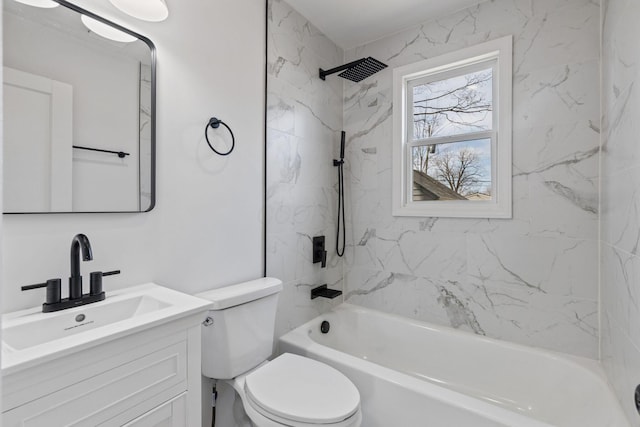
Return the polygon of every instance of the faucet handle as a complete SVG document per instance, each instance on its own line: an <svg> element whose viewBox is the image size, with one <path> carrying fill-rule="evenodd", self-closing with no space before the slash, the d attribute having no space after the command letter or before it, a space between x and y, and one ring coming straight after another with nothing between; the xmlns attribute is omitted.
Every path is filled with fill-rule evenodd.
<svg viewBox="0 0 640 427"><path fill-rule="evenodd" d="M59 303L61 300L61 278L56 278L54 279L49 279L44 283L22 286L21 289L23 291L41 288L46 287L46 299L45 303L48 304Z"/></svg>
<svg viewBox="0 0 640 427"><path fill-rule="evenodd" d="M30 285L22 286L21 289L23 291L36 289L46 287L47 285L46 281L45 283L34 284Z"/></svg>
<svg viewBox="0 0 640 427"><path fill-rule="evenodd" d="M122 272L119 270L112 270L114 271L104 272L103 271L102 276L108 276L120 274Z"/></svg>
<svg viewBox="0 0 640 427"><path fill-rule="evenodd" d="M115 270L107 272L102 272L98 271L90 273L90 295L97 295L103 292L102 283L102 278L106 276L117 275L115 274L120 274L120 270Z"/></svg>
<svg viewBox="0 0 640 427"><path fill-rule="evenodd" d="M313 263L321 263L321 267L325 269L326 265L327 252L325 249L325 236L316 236L312 238L313 252Z"/></svg>

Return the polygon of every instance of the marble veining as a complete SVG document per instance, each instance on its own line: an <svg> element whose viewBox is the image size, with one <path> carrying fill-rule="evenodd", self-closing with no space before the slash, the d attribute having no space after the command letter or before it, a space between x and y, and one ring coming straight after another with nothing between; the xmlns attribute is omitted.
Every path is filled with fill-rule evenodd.
<svg viewBox="0 0 640 427"><path fill-rule="evenodd" d="M438 290L440 294L436 301L445 308L450 323L454 328L458 328L464 325L468 326L475 333L481 335L486 335L482 329L472 310L451 291L444 286L439 286Z"/></svg>
<svg viewBox="0 0 640 427"><path fill-rule="evenodd" d="M550 164L545 164L539 165L536 169L528 171L524 170L514 173L514 177L521 176L525 176L533 174L539 174L558 167L570 167L573 165L579 164L588 159L598 155L600 151L599 147L595 147L585 152L575 152L570 154L568 158L564 158L556 161ZM592 128L597 133L599 133L598 129ZM547 132L553 132L552 128Z"/></svg>
<svg viewBox="0 0 640 427"><path fill-rule="evenodd" d="M598 214L598 200L593 193L583 196L571 188L562 184L562 183L555 181L545 181L544 185L557 195L564 198L576 206L590 213L594 214Z"/></svg>
<svg viewBox="0 0 640 427"><path fill-rule="evenodd" d="M640 192L640 152L637 141L639 132L640 94L635 83L638 76L640 59L636 41L640 34L637 19L640 14L640 3L630 0L603 0L601 20L602 32L602 119L601 238L601 359L610 381L627 416L636 426L638 414L633 404L633 392L640 379L640 292L640 258L637 253L640 239Z"/></svg>
<svg viewBox="0 0 640 427"><path fill-rule="evenodd" d="M347 62L367 55L384 60L390 67L357 84L344 83L344 124L347 136L348 249L345 262L346 301L422 320L448 325L475 333L594 358L598 357L598 167L600 148L599 78L599 2L586 0L555 1L499 0L486 2L345 52ZM514 219L506 220L392 217L391 212L391 146L393 138L392 68L507 35L514 36L513 187Z"/></svg>
<svg viewBox="0 0 640 427"><path fill-rule="evenodd" d="M619 194L633 183L619 185L603 198L614 197L620 202L599 207L600 107L600 54L599 1L496 0L478 5L344 52L282 0L271 0L268 7L267 192L267 272L285 280L278 320L279 333L295 327L341 301L308 300L309 287L325 283L344 290L345 301L413 318L463 329L474 333L594 358L598 357L598 215L610 213L627 225L607 225L602 231L616 237L627 251L635 250L640 233L627 233L640 227L632 218L640 198L622 202ZM391 212L391 170L393 95L392 68L507 35L514 36L513 187L513 219L506 220L392 217ZM331 163L339 148L339 130L347 130L345 165L346 181L347 245L345 259L335 256L336 175ZM617 80L611 89L613 118L604 117L602 131L606 138L619 135L621 125L633 123L627 109L640 108L635 101L633 84ZM366 56L380 59L390 67L357 84L332 76L321 82L316 71ZM311 238L320 234L327 236L328 269L311 263ZM640 150L629 156L612 143L604 143L602 151L612 159L621 159L628 170ZM630 53L614 65L629 77L628 66L636 62Z"/></svg>
<svg viewBox="0 0 640 427"><path fill-rule="evenodd" d="M273 0L268 3L268 23L269 39L267 57L268 96L267 101L267 236L267 274L282 279L284 283L276 325L278 335L292 329L326 311L342 300L310 299L310 288L326 283L333 289L342 289L342 258L335 256L336 172L331 163L339 142L339 132L342 128L342 79L328 79L322 82L317 76L319 67L329 68L343 61L344 52L283 0ZM326 235L327 268L312 263L312 238L318 235Z"/></svg>

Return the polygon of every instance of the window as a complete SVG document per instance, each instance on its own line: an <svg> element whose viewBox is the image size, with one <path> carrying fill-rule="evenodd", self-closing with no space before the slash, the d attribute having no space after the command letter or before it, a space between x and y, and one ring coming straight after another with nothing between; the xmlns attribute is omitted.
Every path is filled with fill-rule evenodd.
<svg viewBox="0 0 640 427"><path fill-rule="evenodd" d="M394 69L394 136L393 159L393 216L421 216L499 218L511 218L511 131L512 37L505 37L438 57Z"/></svg>

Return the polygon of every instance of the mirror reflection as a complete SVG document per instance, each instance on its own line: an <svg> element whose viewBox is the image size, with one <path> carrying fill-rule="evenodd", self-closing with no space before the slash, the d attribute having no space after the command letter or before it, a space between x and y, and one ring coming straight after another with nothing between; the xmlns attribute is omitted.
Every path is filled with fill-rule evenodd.
<svg viewBox="0 0 640 427"><path fill-rule="evenodd" d="M116 28L105 21L63 2L56 7L37 7L9 0L3 5L4 67L3 90L4 112L4 145L3 200L5 213L90 212L138 212L152 210L154 203L153 178L154 126L154 54L151 42L122 29Z"/></svg>

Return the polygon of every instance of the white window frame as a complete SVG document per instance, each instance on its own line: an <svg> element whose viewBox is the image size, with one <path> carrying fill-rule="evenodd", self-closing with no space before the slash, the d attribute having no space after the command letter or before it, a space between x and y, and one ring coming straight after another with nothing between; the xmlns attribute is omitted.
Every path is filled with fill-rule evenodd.
<svg viewBox="0 0 640 427"><path fill-rule="evenodd" d="M508 36L425 60L393 69L393 94L394 106L393 115L392 212L393 216L478 218L512 218L512 37ZM493 106L492 110L493 130L442 137L436 137L413 141L412 129L413 123L408 104L413 86L431 81L443 80L463 72L471 72L490 67L493 62ZM413 201L411 195L413 183L411 150L413 146L418 146L471 140L473 139L491 139L491 149L492 200L483 201L452 200L448 201Z"/></svg>

